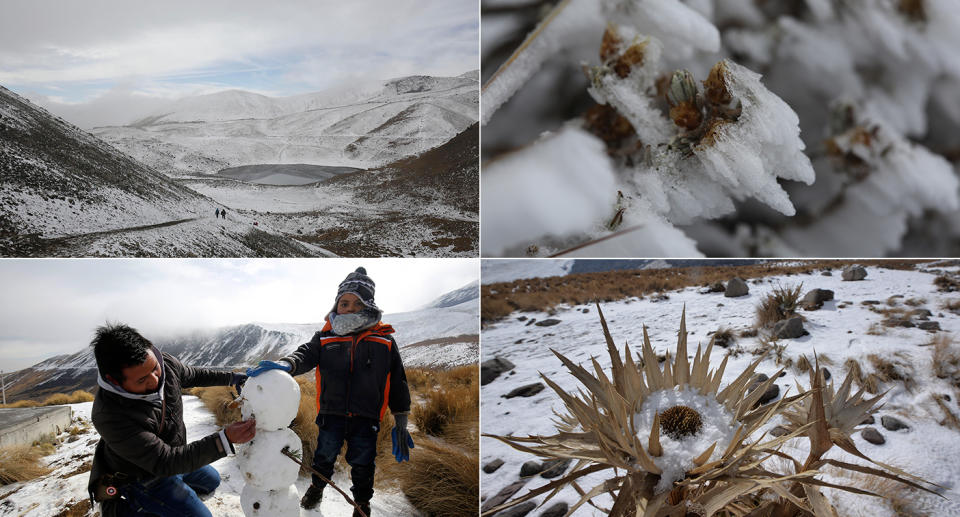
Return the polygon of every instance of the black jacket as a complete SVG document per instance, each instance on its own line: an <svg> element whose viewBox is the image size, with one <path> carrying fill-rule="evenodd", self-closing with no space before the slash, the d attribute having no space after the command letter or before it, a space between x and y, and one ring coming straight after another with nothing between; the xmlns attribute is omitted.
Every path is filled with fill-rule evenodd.
<svg viewBox="0 0 960 517"><path fill-rule="evenodd" d="M162 353L164 369L164 403L132 399L101 389L97 390L90 417L101 438L94 455L88 489L94 494L97 480L103 475L121 473L129 480L144 480L191 472L226 455L218 432L188 444L183 419L182 388L197 386L230 385L232 373L185 366L172 356ZM165 412L161 430L161 410Z"/></svg>
<svg viewBox="0 0 960 517"><path fill-rule="evenodd" d="M392 327L381 322L370 328L352 335L338 336L331 330L331 325L328 320L323 329L315 334L310 342L303 344L292 354L282 359L292 365L292 375L296 376L316 368L318 413L351 416L360 416L377 420L381 420L388 406L393 413L409 412L410 407L410 397L404 369L397 345L390 335L394 332Z"/></svg>

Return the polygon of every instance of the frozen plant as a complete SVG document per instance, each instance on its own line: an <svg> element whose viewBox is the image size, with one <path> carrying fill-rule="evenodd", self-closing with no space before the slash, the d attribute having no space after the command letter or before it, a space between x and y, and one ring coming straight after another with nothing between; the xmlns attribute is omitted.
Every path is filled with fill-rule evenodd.
<svg viewBox="0 0 960 517"><path fill-rule="evenodd" d="M577 460L566 476L536 488L483 514L489 515L546 493L548 500L562 488L594 473L605 472L607 478L597 486L578 490L583 497L567 511L568 516L600 494L609 493L614 497L613 507L600 509L613 516L671 517L729 515L795 517L812 514L818 517L835 517L835 510L821 491L824 486L859 494L877 495L860 488L829 483L819 477L824 466L890 479L926 491L925 481L893 467L870 460L855 447L850 437L854 426L874 412L880 397L862 399L862 392L849 396L851 377L835 392L832 385L825 387L819 364L811 375L811 389L760 406L759 399L776 378L777 373L750 390L759 359L749 365L736 379L721 388L727 358L714 370L710 364L713 341L703 351L699 345L691 363L688 358L685 310L681 318L675 354L660 365L645 329L638 365L625 345L621 358L598 304L597 308L611 364L609 376L594 358L591 371L554 352L561 362L584 386L577 394L569 393L543 374L544 381L557 393L566 411L558 414L557 434L549 436L491 436L515 448L544 458ZM806 436L811 444L809 458L802 464L780 449L787 440ZM825 454L835 445L880 467L865 467L831 459ZM776 416L789 420L788 433L771 439L759 429ZM783 458L793 466L793 472L779 472Z"/></svg>
<svg viewBox="0 0 960 517"><path fill-rule="evenodd" d="M960 13L951 0L801 0L794 2L755 2L751 0L588 0L536 1L521 5L501 0L486 0L483 4L483 225L515 225L509 240L485 235L483 255L658 256L698 255L867 256L890 254L953 255L960 251L960 184L957 179L960 137ZM591 134L596 143L580 145L578 164L558 167L552 136L575 128ZM570 195L553 204L537 199L557 176L563 184L592 184L572 214ZM527 216L520 220L506 207L527 206ZM511 151L523 156L522 162L508 159Z"/></svg>

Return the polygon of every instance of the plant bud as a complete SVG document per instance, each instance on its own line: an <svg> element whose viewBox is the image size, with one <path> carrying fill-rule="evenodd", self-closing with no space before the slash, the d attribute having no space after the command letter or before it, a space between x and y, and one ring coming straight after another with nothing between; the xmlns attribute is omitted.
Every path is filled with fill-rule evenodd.
<svg viewBox="0 0 960 517"><path fill-rule="evenodd" d="M690 72L684 69L681 69L674 72L671 78L670 86L667 92L667 100L671 106L676 106L682 103L694 103L698 92L696 82Z"/></svg>

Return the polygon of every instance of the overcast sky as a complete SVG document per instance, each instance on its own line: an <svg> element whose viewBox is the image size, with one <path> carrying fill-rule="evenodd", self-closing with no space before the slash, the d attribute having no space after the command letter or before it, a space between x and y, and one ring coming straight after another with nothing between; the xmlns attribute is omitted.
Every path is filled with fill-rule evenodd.
<svg viewBox="0 0 960 517"><path fill-rule="evenodd" d="M454 76L479 68L479 8L477 0L280 0L268 3L258 0L224 0L143 2L126 0L4 0L0 6L0 84L82 127L129 123L175 98L230 89L242 89L273 96L284 96L341 87L353 82L416 75Z"/></svg>
<svg viewBox="0 0 960 517"><path fill-rule="evenodd" d="M260 259L139 259L62 260L58 259L0 260L0 367L7 372L29 366L54 355L74 353L88 345L96 327L108 321L127 323L147 335L162 336L189 329L209 328L254 322L281 323L320 323L333 305L339 283L358 266L364 266L376 285L375 301L386 314L416 310L441 295L479 279L479 260L466 259Z"/></svg>

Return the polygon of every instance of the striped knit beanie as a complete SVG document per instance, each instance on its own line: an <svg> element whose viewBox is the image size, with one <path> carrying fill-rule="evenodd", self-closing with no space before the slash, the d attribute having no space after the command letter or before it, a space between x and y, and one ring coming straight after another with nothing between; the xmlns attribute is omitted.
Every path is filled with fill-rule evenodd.
<svg viewBox="0 0 960 517"><path fill-rule="evenodd" d="M359 267L353 272L348 274L346 278L339 284L337 295L334 306L334 312L336 312L336 306L342 296L348 293L356 295L365 306L380 311L374 302L375 288L375 282L368 276L364 267Z"/></svg>

